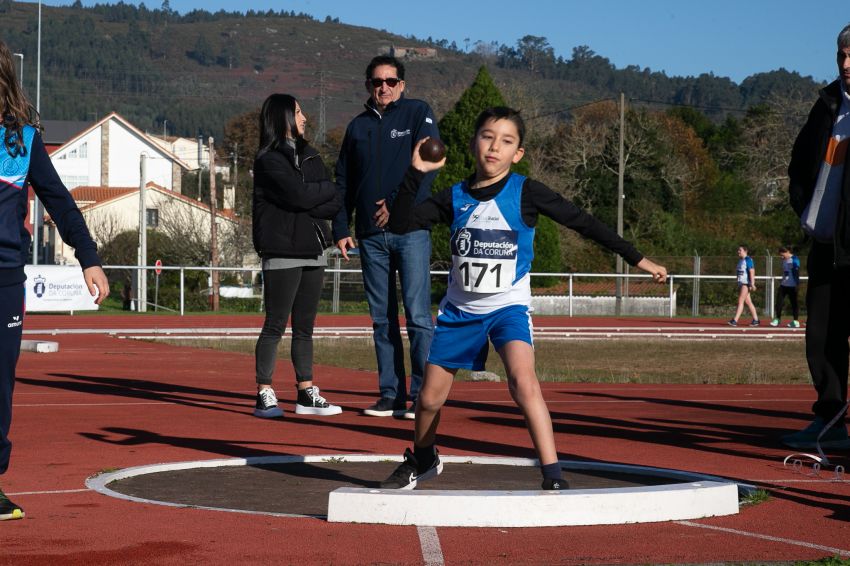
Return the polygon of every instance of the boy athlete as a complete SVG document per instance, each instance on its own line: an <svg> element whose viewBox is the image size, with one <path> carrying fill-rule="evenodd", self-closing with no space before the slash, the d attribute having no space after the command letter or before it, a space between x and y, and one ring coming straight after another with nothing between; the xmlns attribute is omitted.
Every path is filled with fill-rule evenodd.
<svg viewBox="0 0 850 566"><path fill-rule="evenodd" d="M497 106L484 111L477 119L471 146L476 162L476 174L414 207L416 189L423 175L444 166L445 160L435 163L422 161L418 150L424 139L414 148L412 163L395 200L390 217L390 230L401 233L435 222L450 224L452 261L447 294L441 303L415 416L414 450L406 449L404 461L380 487L412 490L418 482L437 476L443 469L434 443L441 412L450 391L454 375L459 368L483 370L490 338L506 369L510 394L523 413L541 465L544 489L564 489L550 417L535 372L532 340L530 275L534 230L540 212L623 256L627 262L651 274L658 283L666 281L667 269L643 257L637 250L602 223L540 183L510 172L510 167L523 158L524 123L516 110Z"/></svg>

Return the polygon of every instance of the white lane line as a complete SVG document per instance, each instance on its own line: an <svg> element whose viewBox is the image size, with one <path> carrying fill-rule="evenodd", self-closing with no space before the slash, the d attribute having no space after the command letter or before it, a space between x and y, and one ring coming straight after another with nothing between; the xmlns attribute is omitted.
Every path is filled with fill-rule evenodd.
<svg viewBox="0 0 850 566"><path fill-rule="evenodd" d="M420 541L423 559L424 563L428 566L442 566L445 562L436 528L425 526L418 526L417 530Z"/></svg>
<svg viewBox="0 0 850 566"><path fill-rule="evenodd" d="M825 546L803 541L750 532L734 529L696 523L689 521L676 521L676 524L693 527L717 531L748 537L777 542L809 548L827 552L841 556L850 556L850 550L846 550L838 548Z"/></svg>
<svg viewBox="0 0 850 566"><path fill-rule="evenodd" d="M18 492L12 492L6 494L12 496L35 495L62 494L88 492L93 491L87 488L80 488L82 489L60 490L32 491Z"/></svg>

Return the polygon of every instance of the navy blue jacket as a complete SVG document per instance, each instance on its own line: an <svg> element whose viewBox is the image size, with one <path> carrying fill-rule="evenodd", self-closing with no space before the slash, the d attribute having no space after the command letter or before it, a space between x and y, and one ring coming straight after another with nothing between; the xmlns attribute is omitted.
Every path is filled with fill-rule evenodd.
<svg viewBox="0 0 850 566"><path fill-rule="evenodd" d="M336 182L339 190L343 193L345 205L333 221L333 237L335 242L350 235L350 225L353 213L355 222L355 233L358 238L382 232L375 224L372 217L377 210L376 201L386 199L389 208L410 164L413 148L420 139L427 137L439 137L436 119L429 105L421 100L401 98L387 106L383 114L379 113L370 97L364 111L353 119L347 128L336 166ZM416 202L421 202L429 197L431 183L436 176L434 172L427 175L419 187Z"/></svg>
<svg viewBox="0 0 850 566"><path fill-rule="evenodd" d="M31 184L37 195L56 224L63 241L75 249L75 255L83 269L100 264L95 244L90 235L82 215L75 202L57 174L47 153L40 135L30 126L24 126L24 140L32 139L28 146L29 161L24 184L20 184L4 174L0 176L0 287L20 283L25 280L24 266L27 260L31 237L24 224L28 210L27 184ZM11 158L4 154L5 166L13 167L13 163L26 167L26 156ZM0 140L3 139L4 129L0 127ZM0 146L0 151L7 152L6 148Z"/></svg>

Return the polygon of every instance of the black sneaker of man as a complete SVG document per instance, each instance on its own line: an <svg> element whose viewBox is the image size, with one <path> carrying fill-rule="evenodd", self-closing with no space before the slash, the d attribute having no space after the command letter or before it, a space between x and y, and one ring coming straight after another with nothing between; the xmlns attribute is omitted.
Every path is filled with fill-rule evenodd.
<svg viewBox="0 0 850 566"><path fill-rule="evenodd" d="M563 479L544 478L541 486L543 490L565 490L569 489L569 485L567 481Z"/></svg>
<svg viewBox="0 0 850 566"><path fill-rule="evenodd" d="M320 389L316 386L311 386L304 389L299 389L297 393L297 398L295 410L296 414L304 414L328 416L338 414L342 412L341 407L335 405L329 404L325 398L319 394Z"/></svg>
<svg viewBox="0 0 850 566"><path fill-rule="evenodd" d="M418 482L434 478L442 472L443 467L436 449L434 452L434 456L431 462L424 463L420 465L412 451L408 447L404 454L404 460L386 480L380 483L381 489L392 489L411 490L415 488Z"/></svg>
<svg viewBox="0 0 850 566"><path fill-rule="evenodd" d="M262 418L275 418L283 416L283 412L278 406L278 401L275 392L271 387L261 389L257 394L253 415Z"/></svg>
<svg viewBox="0 0 850 566"><path fill-rule="evenodd" d="M25 516L23 509L9 500L7 496L0 489L0 521L23 519Z"/></svg>
<svg viewBox="0 0 850 566"><path fill-rule="evenodd" d="M363 413L366 415L379 417L398 416L402 415L405 409L404 403L397 403L395 399L392 399L383 397L372 405L364 409Z"/></svg>

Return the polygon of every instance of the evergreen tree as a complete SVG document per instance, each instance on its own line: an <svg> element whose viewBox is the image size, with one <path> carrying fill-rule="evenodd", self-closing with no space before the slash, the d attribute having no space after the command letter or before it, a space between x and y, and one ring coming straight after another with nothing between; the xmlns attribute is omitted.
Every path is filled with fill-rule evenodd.
<svg viewBox="0 0 850 566"><path fill-rule="evenodd" d="M496 86L485 66L481 66L473 82L450 111L442 119L439 124L440 135L447 148L447 163L440 171L433 185L434 193L442 190L471 175L475 169L475 161L469 149L470 141L475 134L474 129L476 119L483 110L496 106L507 106L504 98ZM562 268L558 231L554 222L546 217L540 216L536 227L535 254L531 271L555 272ZM446 226L439 226L432 231L432 256L436 261L449 263L450 259L449 235ZM523 159L511 169L519 174L528 175L529 169L528 159ZM557 281L548 277L546 281L533 281L534 284L552 285Z"/></svg>
<svg viewBox="0 0 850 566"><path fill-rule="evenodd" d="M440 135L447 148L447 162L438 175L433 185L435 192L448 187L472 174L475 169L475 162L468 145L474 134L474 123L479 114L487 108L495 106L506 106L505 101L486 68L481 66L472 84L461 96L457 103L439 122Z"/></svg>

